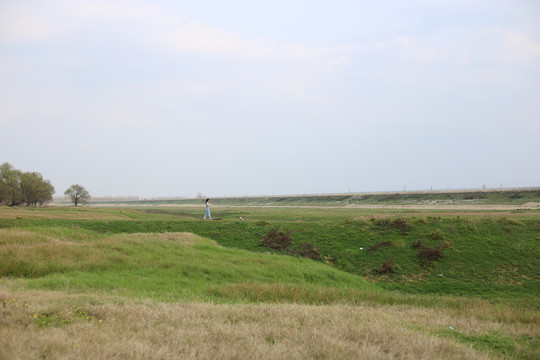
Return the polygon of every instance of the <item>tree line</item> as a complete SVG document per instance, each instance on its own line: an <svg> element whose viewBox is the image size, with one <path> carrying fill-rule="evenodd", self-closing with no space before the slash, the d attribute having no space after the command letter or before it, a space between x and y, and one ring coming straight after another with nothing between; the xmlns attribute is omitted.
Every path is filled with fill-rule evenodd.
<svg viewBox="0 0 540 360"><path fill-rule="evenodd" d="M23 206L21 205L32 206L43 205L52 200L52 195L56 192L49 180L45 180L39 172L22 172L6 162L0 165L0 205L15 206Z"/></svg>

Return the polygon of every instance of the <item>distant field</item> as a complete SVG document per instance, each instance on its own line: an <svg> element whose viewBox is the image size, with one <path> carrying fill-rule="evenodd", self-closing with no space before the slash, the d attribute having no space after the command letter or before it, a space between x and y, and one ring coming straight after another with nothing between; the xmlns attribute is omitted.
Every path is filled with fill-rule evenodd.
<svg viewBox="0 0 540 360"><path fill-rule="evenodd" d="M216 358L306 358L450 359L535 359L540 357L540 210L484 211L336 208L216 207L212 215L221 221L202 221L203 207L90 207L0 208L0 297L4 304L0 311L0 359L33 358ZM292 245L280 251L259 245L272 228L291 237Z"/></svg>
<svg viewBox="0 0 540 360"><path fill-rule="evenodd" d="M383 205L493 205L523 205L528 203L532 206L540 208L540 188L530 188L526 189L480 190L446 191L400 192L357 194L306 195L276 196L242 197L215 198L211 201L216 205L239 206L359 206L368 205L372 206ZM174 200L131 200L127 201L99 200L91 201L91 204L100 205L108 204L125 205L200 205L205 199L176 199Z"/></svg>

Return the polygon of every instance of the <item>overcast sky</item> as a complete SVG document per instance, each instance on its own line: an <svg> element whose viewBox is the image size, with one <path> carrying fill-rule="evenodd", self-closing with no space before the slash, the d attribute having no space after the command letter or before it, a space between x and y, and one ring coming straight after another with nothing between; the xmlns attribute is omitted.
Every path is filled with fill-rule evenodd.
<svg viewBox="0 0 540 360"><path fill-rule="evenodd" d="M38 171L54 185L59 196L72 184L82 184L93 196L194 196L199 192L209 196L360 192L398 190L525 186L540 186L540 1L510 0L307 1L216 1L30 1L0 0L0 163L6 162L23 171Z"/></svg>

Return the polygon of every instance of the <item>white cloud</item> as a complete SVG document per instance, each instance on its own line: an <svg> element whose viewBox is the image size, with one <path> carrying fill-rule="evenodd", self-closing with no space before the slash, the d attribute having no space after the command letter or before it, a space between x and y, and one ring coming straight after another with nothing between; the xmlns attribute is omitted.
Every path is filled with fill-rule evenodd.
<svg viewBox="0 0 540 360"><path fill-rule="evenodd" d="M47 9L55 6L26 7L21 11L0 15L0 23L2 27L0 34L0 40L13 42L30 41L54 41L61 38L77 36L78 32L92 33L87 30L107 28L111 36L122 36L148 47L156 47L168 51L210 55L269 58L295 62L307 60L330 64L334 67L347 63L351 47L328 47L306 46L295 44L284 44L268 39L246 36L221 28L206 25L202 23L182 18L180 14L173 14L153 5L134 2L112 1L85 2L65 3L62 11L52 11Z"/></svg>
<svg viewBox="0 0 540 360"><path fill-rule="evenodd" d="M513 32L507 34L504 39L506 45L510 51L507 55L511 56L514 60L522 62L535 61L540 60L540 43L534 41L525 35L517 32Z"/></svg>
<svg viewBox="0 0 540 360"><path fill-rule="evenodd" d="M268 43L260 39L244 39L237 35L218 28L210 27L204 25L196 22L189 22L185 24L171 29L155 28L154 33L156 39L163 47L173 51L187 52L209 54L218 54L248 56L268 56L276 53L276 46Z"/></svg>
<svg viewBox="0 0 540 360"><path fill-rule="evenodd" d="M29 42L33 42L42 40L54 33L54 27L42 18L38 16L18 16L7 11L3 12L0 12L0 42L7 43Z"/></svg>
<svg viewBox="0 0 540 360"><path fill-rule="evenodd" d="M384 41L380 41L372 43L372 46L376 48L383 48L396 47L394 46L401 47L410 47L414 45L415 45L415 40L414 42L412 38L405 36L397 36L397 37Z"/></svg>

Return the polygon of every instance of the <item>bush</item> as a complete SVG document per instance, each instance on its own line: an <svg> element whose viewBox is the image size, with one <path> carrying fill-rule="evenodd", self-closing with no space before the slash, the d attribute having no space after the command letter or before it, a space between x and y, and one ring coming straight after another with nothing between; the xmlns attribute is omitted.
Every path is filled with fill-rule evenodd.
<svg viewBox="0 0 540 360"><path fill-rule="evenodd" d="M303 243L300 248L298 252L299 255L305 258L308 258L314 260L321 260L322 258L320 253L320 249L314 246L313 244L309 243Z"/></svg>
<svg viewBox="0 0 540 360"><path fill-rule="evenodd" d="M434 240L442 240L444 238L443 234L439 229L432 231L429 235L430 238Z"/></svg>
<svg viewBox="0 0 540 360"><path fill-rule="evenodd" d="M260 245L277 251L282 251L288 248L292 243L292 238L285 233L274 228L267 233L261 241Z"/></svg>
<svg viewBox="0 0 540 360"><path fill-rule="evenodd" d="M412 230L412 226L404 219L399 218L392 221L391 227L400 231L401 233L406 234Z"/></svg>
<svg viewBox="0 0 540 360"><path fill-rule="evenodd" d="M398 230L399 231L403 234L407 234L412 230L412 226L404 219L400 218L394 220L386 219L373 219L372 217L371 221L377 226L381 228L394 229Z"/></svg>
<svg viewBox="0 0 540 360"><path fill-rule="evenodd" d="M423 265L427 266L432 265L432 263L439 260L443 255L443 250L448 247L449 242L444 242L440 243L434 248L430 248L424 245L420 241L416 241L421 243L419 247L418 245L417 256Z"/></svg>
<svg viewBox="0 0 540 360"><path fill-rule="evenodd" d="M394 273L398 269L398 265L395 262L393 258L388 261L382 263L380 268L376 269L375 272L377 274L383 274Z"/></svg>
<svg viewBox="0 0 540 360"><path fill-rule="evenodd" d="M419 258L423 265L430 265L441 257L442 257L442 250L439 246L433 249L426 247L425 247L418 250L417 253L418 258Z"/></svg>

